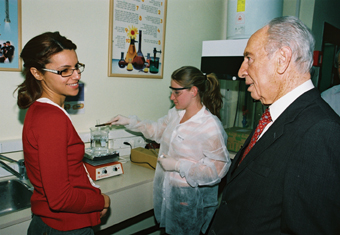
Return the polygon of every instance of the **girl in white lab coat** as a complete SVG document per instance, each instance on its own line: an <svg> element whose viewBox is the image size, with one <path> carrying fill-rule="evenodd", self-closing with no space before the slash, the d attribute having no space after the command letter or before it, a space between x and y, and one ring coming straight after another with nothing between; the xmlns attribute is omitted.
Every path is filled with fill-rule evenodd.
<svg viewBox="0 0 340 235"><path fill-rule="evenodd" d="M109 122L114 125L124 125L127 129L140 132L147 138L160 143L159 156L154 179L154 211L156 219L168 234L194 234L205 233L218 205L218 184L226 174L231 163L226 146L227 140L227 135L219 119L219 114L222 104L222 97L218 80L213 74L205 75L197 68L189 66L184 66L173 72L170 87L172 92L170 98L176 106L169 110L167 115L161 118L157 122L147 121L141 121L135 116L126 117L118 115Z"/></svg>

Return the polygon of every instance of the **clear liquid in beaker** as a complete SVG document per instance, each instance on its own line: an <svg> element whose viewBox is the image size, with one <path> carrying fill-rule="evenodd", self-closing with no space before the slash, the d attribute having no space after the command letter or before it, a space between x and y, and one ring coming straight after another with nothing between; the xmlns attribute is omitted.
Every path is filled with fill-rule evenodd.
<svg viewBox="0 0 340 235"><path fill-rule="evenodd" d="M95 156L104 156L108 154L108 136L109 132L108 128L104 127L103 128L99 127L94 127L92 128L91 129L91 145L92 155Z"/></svg>

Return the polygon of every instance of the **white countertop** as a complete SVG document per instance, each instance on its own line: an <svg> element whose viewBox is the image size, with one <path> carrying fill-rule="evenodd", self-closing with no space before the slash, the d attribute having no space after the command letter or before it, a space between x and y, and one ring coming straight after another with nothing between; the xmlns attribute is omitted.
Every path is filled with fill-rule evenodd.
<svg viewBox="0 0 340 235"><path fill-rule="evenodd" d="M152 189L154 174L154 170L143 167L128 162L123 164L124 174L96 181L94 182L100 186L101 191L109 196L111 200L111 207L107 217L102 219L102 223L99 227L103 229L152 209L153 208ZM27 221L31 219L31 207L23 210L0 216L0 234L2 229ZM8 177L9 179L14 177Z"/></svg>
<svg viewBox="0 0 340 235"><path fill-rule="evenodd" d="M111 205L110 210L106 216L102 220L102 224L95 228L101 230L150 210L153 208L153 180L155 171L150 169L127 162L128 163L123 163L124 174L96 181L94 182L100 186L101 191L109 196L111 200ZM0 216L0 235L2 229L20 224L31 220L31 207L23 210L7 214L7 215ZM236 153L230 152L230 158L233 159ZM14 176L0 178L2 180L14 178Z"/></svg>

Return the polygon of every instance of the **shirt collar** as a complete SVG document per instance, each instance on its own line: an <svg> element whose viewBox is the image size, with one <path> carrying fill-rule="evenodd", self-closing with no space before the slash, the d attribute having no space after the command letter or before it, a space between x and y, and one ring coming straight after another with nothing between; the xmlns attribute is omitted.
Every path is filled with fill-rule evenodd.
<svg viewBox="0 0 340 235"><path fill-rule="evenodd" d="M311 80L309 78L309 80L300 85L292 90L276 101L271 105L269 107L270 114L273 122L282 114L287 107L291 104L300 96L304 93L314 88L314 86Z"/></svg>
<svg viewBox="0 0 340 235"><path fill-rule="evenodd" d="M189 122L194 122L201 123L202 121L202 117L206 116L205 112L206 108L203 104L203 107L193 116L188 120L186 121ZM181 119L184 116L185 112L185 110L179 110L179 115Z"/></svg>

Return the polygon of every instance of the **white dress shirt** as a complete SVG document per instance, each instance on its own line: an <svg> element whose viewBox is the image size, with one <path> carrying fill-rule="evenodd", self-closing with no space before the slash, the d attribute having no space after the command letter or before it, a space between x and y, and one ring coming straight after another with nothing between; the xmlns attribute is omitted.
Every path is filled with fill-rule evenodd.
<svg viewBox="0 0 340 235"><path fill-rule="evenodd" d="M269 110L272 120L270 123L268 123L261 134L258 139L260 139L262 136L284 111L287 107L293 103L297 98L306 92L314 88L314 86L311 80L309 78L309 80L305 82L291 91L286 94L269 106Z"/></svg>

